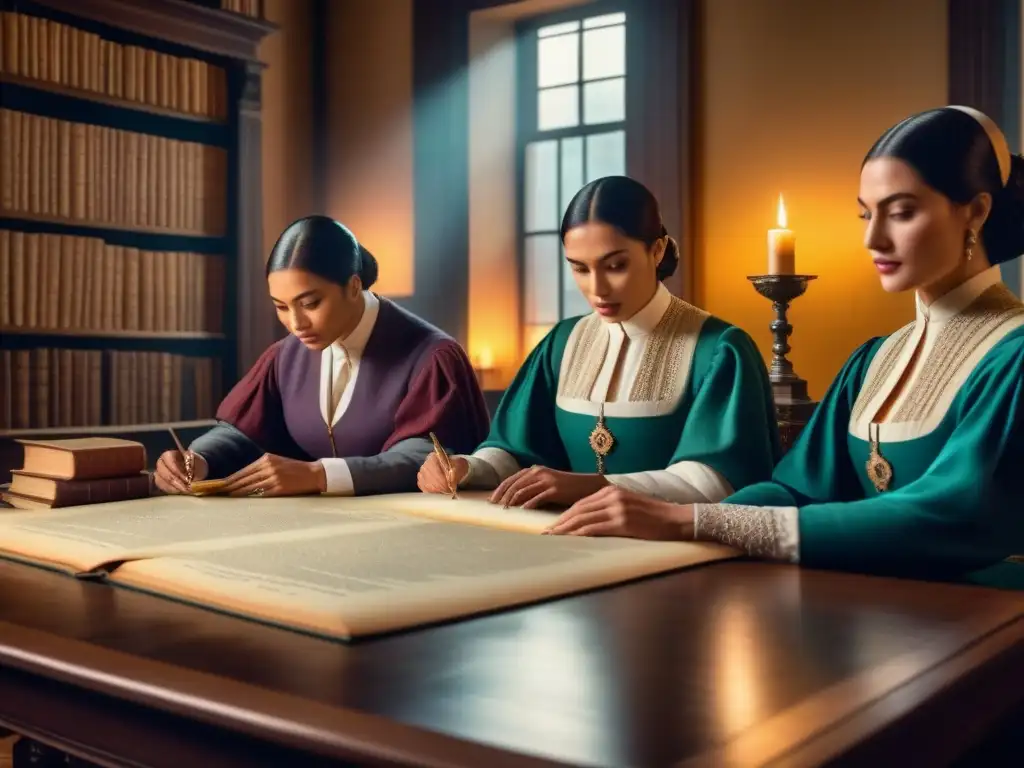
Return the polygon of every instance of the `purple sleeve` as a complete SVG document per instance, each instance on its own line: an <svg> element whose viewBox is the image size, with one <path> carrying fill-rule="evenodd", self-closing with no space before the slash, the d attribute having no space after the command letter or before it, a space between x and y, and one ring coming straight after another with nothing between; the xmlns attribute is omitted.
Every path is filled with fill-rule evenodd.
<svg viewBox="0 0 1024 768"><path fill-rule="evenodd" d="M483 395L469 360L463 349L453 340L444 340L431 348L410 382L409 388L395 415L395 429L383 447L384 452L397 443L414 438L427 438L432 431L444 446L456 453L470 453L485 439L489 426L489 417Z"/></svg>
<svg viewBox="0 0 1024 768"><path fill-rule="evenodd" d="M291 437L285 421L276 368L279 353L284 339L269 347L222 401L216 413L216 418L231 425L265 452L296 458L304 455Z"/></svg>

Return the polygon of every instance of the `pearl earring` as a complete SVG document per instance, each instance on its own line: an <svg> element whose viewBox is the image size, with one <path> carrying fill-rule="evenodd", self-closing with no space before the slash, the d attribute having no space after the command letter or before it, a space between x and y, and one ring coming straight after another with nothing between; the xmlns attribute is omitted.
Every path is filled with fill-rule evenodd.
<svg viewBox="0 0 1024 768"><path fill-rule="evenodd" d="M969 262L973 257L973 247L977 242L977 236L973 231L969 231L967 239L967 244L966 257Z"/></svg>

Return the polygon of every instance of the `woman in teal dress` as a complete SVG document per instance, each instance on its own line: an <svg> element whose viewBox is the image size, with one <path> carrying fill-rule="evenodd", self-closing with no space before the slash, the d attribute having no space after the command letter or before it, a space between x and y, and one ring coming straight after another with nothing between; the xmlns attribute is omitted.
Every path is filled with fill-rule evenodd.
<svg viewBox="0 0 1024 768"><path fill-rule="evenodd" d="M552 533L706 539L732 545L752 555L811 566L891 575L1023 587L1024 521L1024 305L1001 281L998 265L1024 253L1024 158L1011 155L1005 137L988 117L970 108L947 107L912 116L888 130L869 151L862 167L859 204L866 227L865 240L885 291L915 291L916 320L889 336L866 341L848 360L794 447L778 465L771 480L740 489L721 503L674 505L638 495L601 492L573 506L552 526Z"/></svg>
<svg viewBox="0 0 1024 768"><path fill-rule="evenodd" d="M767 370L755 345L745 332L672 295L662 282L676 270L679 248L663 226L657 201L644 185L621 175L592 181L575 194L563 217L560 237L577 285L594 312L557 323L529 356L500 402L487 438L471 456L453 456L452 471L447 477L437 456L430 456L419 471L419 487L425 492L446 493L454 486L492 490L491 501L507 506L569 505L605 486L623 487L674 502L714 502L749 484L769 479L781 452Z"/></svg>

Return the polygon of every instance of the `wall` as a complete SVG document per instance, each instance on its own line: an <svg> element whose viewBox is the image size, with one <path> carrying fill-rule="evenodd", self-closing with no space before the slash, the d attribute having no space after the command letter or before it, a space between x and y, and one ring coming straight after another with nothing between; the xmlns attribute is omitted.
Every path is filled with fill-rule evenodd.
<svg viewBox="0 0 1024 768"><path fill-rule="evenodd" d="M377 257L381 272L375 290L389 297L403 297L414 293L413 137L412 118L412 0L329 0L327 4L327 106L326 213L349 226L360 240Z"/></svg>
<svg viewBox="0 0 1024 768"><path fill-rule="evenodd" d="M516 123L507 116L515 114L515 86L516 64L514 20L499 17L492 11L473 13L470 19L469 109L472 116L469 128L469 323L468 348L473 359L487 368L483 382L485 387L505 388L520 363L520 334L514 331L521 324L516 218L505 213L516 209Z"/></svg>
<svg viewBox="0 0 1024 768"><path fill-rule="evenodd" d="M808 380L812 396L819 398L854 348L869 337L888 333L913 318L912 296L884 294L862 243L863 231L856 204L860 161L872 143L887 127L912 112L945 104L947 88L946 0L851 0L839 3L820 3L809 0L715 0L704 3L697 162L700 193L695 217L697 304L751 332L767 361L771 358L770 303L757 295L745 277L766 270L766 230L774 226L777 198L782 192L797 240L797 271L820 276L791 308L790 319L795 326L790 357L798 374Z"/></svg>
<svg viewBox="0 0 1024 768"><path fill-rule="evenodd" d="M484 366L483 385L500 390L509 385L527 349L531 349L539 339L521 338L520 278L517 261L518 237L516 217L507 213L516 207L516 48L515 25L518 20L579 5L581 0L527 0L472 12L469 21L469 50L468 95L470 116L469 135L469 245L468 350L475 364Z"/></svg>
<svg viewBox="0 0 1024 768"><path fill-rule="evenodd" d="M912 298L883 294L864 250L856 200L860 159L873 140L889 125L912 111L946 103L946 0L847 0L841 3L818 3L811 0L704 0L702 6L699 111L696 120L696 302L750 331L769 360L771 306L754 292L745 276L765 271L766 230L774 225L777 196L782 192L797 236L798 269L820 276L792 309L794 351L790 355L798 373L809 380L812 395L819 397L854 347L871 336L888 333L912 317ZM414 292L414 255L412 93L412 0L329 1L327 213L349 224L381 261L380 293L401 298ZM477 339L503 318L511 336L515 310L486 287L501 279L499 265L472 245L486 237L472 208L480 206L471 194L470 352L479 352ZM496 362L505 363L509 350L498 344ZM498 378L505 381L516 368L512 360ZM508 266L505 280L516 281L514 263ZM506 5L513 19L522 9Z"/></svg>
<svg viewBox="0 0 1024 768"><path fill-rule="evenodd" d="M310 43L312 39L311 0L264 0L267 19L278 25L280 30L264 39L258 55L266 65L262 80L262 144L263 252L247 256L263 263L280 234L291 221L311 212L313 208L312 114L311 66Z"/></svg>

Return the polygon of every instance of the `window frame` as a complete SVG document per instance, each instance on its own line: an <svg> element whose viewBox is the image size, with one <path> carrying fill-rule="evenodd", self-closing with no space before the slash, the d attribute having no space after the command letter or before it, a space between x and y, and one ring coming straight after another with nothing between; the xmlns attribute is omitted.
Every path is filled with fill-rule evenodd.
<svg viewBox="0 0 1024 768"><path fill-rule="evenodd" d="M515 163L516 215L516 251L520 308L519 347L524 349L526 328L534 325L527 316L527 295L525 242L528 235L558 234L557 227L554 231L542 230L527 233L525 229L525 175L527 146L533 142L578 137L583 139L582 165L586 176L586 136L621 131L624 135L624 146L629 147L629 100L630 94L629 41L630 10L628 0L602 0L559 11L523 19L516 24L516 81L515 85L516 121ZM625 13L626 70L624 77L624 115L622 120L591 125L583 123L583 83L615 79L621 76L585 81L583 73L583 28L579 30L577 94L579 123L575 126L544 131L537 129L538 111L538 30L543 27L574 21L582 23L584 19L614 13ZM559 242L559 253L563 256L557 262L557 317L552 326L563 320L565 287L564 252ZM561 145L556 143L556 199L561 201Z"/></svg>

